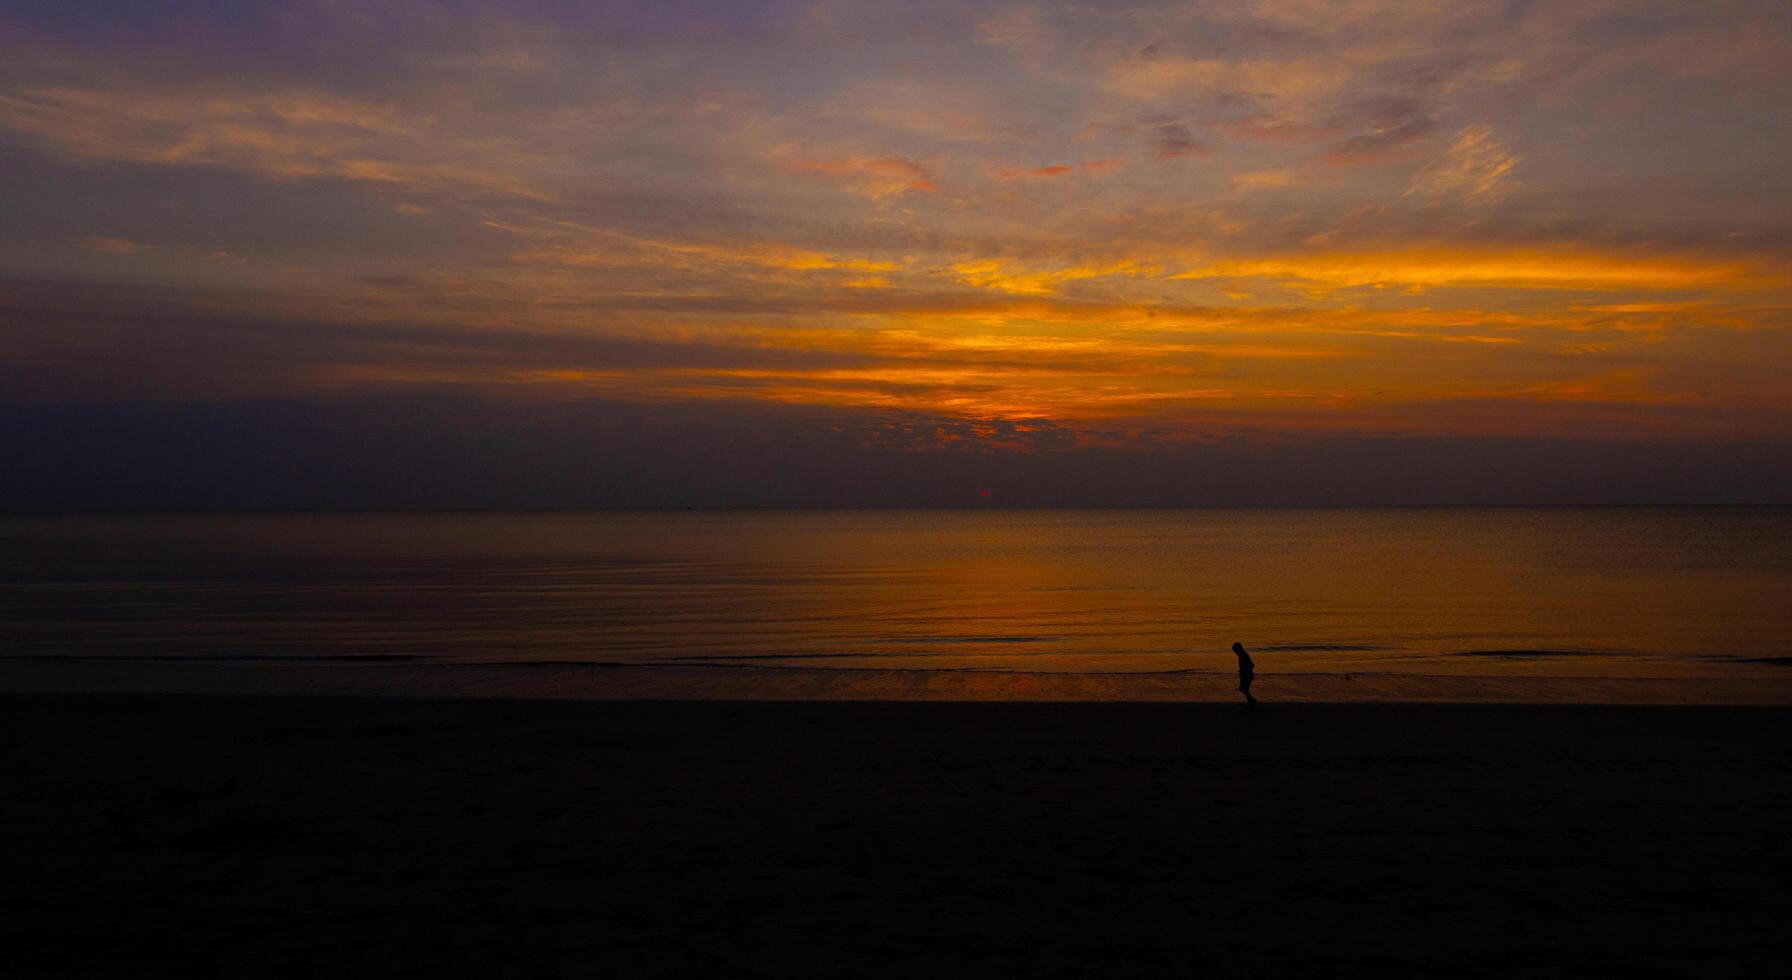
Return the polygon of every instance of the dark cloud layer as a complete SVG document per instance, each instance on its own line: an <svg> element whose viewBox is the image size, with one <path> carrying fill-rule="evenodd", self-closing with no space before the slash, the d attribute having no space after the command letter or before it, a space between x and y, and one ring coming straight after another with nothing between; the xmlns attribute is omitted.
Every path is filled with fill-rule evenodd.
<svg viewBox="0 0 1792 980"><path fill-rule="evenodd" d="M514 508L1197 506L1792 504L1792 458L1779 446L1490 439L1316 438L1226 441L1140 449L1072 448L1049 423L983 422L912 414L716 402L651 405L594 400L538 403L416 395L405 397L233 402L182 405L0 404L0 437L20 464L0 486L0 508Z"/></svg>

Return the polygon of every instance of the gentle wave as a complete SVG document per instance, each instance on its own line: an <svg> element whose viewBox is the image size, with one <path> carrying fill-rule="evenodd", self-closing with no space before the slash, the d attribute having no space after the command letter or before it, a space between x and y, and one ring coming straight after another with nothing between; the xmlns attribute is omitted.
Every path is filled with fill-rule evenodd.
<svg viewBox="0 0 1792 980"><path fill-rule="evenodd" d="M1252 650L1261 674L1383 672L1719 676L1768 676L1792 659L1792 552L1792 510L1695 509L820 513L515 514L0 516L0 657L335 666L520 663L808 666L814 669L994 670L1092 673L1225 672L1235 640Z"/></svg>

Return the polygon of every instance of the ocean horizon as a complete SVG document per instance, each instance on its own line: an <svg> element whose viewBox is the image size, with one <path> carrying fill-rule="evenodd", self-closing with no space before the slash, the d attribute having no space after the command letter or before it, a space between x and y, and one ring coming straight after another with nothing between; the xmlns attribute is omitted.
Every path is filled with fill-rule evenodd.
<svg viewBox="0 0 1792 980"><path fill-rule="evenodd" d="M1640 683L1656 700L1781 699L1792 651L1792 508L1448 508L1271 509L384 512L17 514L0 517L0 610L9 624L0 652L9 688L208 690L219 684L266 693L442 693L466 696L988 697L1227 697L1233 641L1251 649L1261 676L1299 698L1338 700L1439 696L1454 700L1548 698L1551 689L1600 700Z"/></svg>

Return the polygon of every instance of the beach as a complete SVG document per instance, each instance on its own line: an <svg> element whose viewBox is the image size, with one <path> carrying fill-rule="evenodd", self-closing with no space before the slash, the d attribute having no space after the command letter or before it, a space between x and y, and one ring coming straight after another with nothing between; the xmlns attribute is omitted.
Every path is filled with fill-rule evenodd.
<svg viewBox="0 0 1792 980"><path fill-rule="evenodd" d="M1225 703L575 701L17 693L0 696L0 770L7 786L1 928L13 976L203 976L778 975L819 970L841 975L1176 973L1210 976L1743 976L1776 973L1792 950L1782 923L1792 883L1792 724L1784 707L1265 703L1256 713Z"/></svg>
<svg viewBox="0 0 1792 980"><path fill-rule="evenodd" d="M1792 977L1792 126L1792 0L1709 3L956 2L713 0L680 3L0 0L0 980L728 978L1477 978L1614 980Z"/></svg>

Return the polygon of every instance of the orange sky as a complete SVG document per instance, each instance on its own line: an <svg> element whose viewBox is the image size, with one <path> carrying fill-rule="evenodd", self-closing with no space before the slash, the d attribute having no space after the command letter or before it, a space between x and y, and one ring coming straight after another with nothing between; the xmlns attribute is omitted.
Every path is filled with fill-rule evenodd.
<svg viewBox="0 0 1792 980"><path fill-rule="evenodd" d="M1162 5L818 3L611 5L392 3L183 4L170 13L84 16L36 3L0 9L0 317L0 396L12 401L323 397L348 391L473 390L500 398L792 404L982 420L1046 419L1089 444L1277 432L1744 440L1792 439L1792 198L1785 160L1792 147L1792 32L1782 4L1260 2Z"/></svg>

